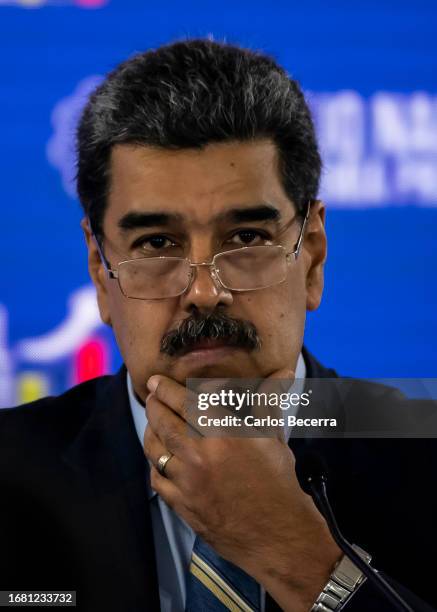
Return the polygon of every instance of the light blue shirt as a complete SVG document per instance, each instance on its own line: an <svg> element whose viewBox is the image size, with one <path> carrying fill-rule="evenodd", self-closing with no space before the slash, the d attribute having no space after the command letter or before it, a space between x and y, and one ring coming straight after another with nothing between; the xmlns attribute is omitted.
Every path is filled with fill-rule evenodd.
<svg viewBox="0 0 437 612"><path fill-rule="evenodd" d="M147 490L150 507L158 576L161 612L184 612L186 597L186 576L188 572L196 534L152 489L148 481L145 485ZM147 420L144 407L138 400L134 392L130 375L127 374L127 383L130 405L135 427L142 447ZM298 359L296 370L296 380L290 392L301 393L303 389L306 367L301 353ZM264 610L265 598L265 591L261 589L262 610ZM290 434L290 428L285 433L287 441Z"/></svg>

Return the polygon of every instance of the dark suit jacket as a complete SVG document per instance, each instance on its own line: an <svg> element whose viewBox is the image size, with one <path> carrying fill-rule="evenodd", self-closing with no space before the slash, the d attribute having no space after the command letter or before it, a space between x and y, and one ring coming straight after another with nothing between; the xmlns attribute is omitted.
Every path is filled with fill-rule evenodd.
<svg viewBox="0 0 437 612"><path fill-rule="evenodd" d="M148 467L132 421L126 386L126 371L124 366L117 375L95 379L73 388L59 397L50 397L17 408L0 411L0 590L76 590L78 610L90 612L154 612L159 610L159 602L153 537L144 481L148 476ZM375 566L393 579L414 610L432 610L425 602L437 607L436 568L437 535L436 530L437 508L435 491L436 475L436 445L426 440L342 440L319 440L317 447L324 456L329 470L329 492L332 505L345 535L373 555ZM353 612L383 611L392 609L367 582L346 607ZM305 350L308 377L324 378L336 376L335 372L324 368ZM365 385L360 392L361 399L372 401L373 385ZM298 454L303 440L293 440L291 447ZM278 609L268 597L267 610Z"/></svg>

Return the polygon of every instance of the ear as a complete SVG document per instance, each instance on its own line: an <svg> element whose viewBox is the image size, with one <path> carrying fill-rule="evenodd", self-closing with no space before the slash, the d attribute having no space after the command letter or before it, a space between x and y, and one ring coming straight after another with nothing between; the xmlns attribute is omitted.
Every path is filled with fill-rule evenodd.
<svg viewBox="0 0 437 612"><path fill-rule="evenodd" d="M103 264L94 238L91 232L88 220L87 218L82 218L81 225L83 231L88 251L88 270L93 283L96 289L97 299L100 315L103 322L112 327L108 302L107 281L107 273Z"/></svg>
<svg viewBox="0 0 437 612"><path fill-rule="evenodd" d="M322 296L324 284L324 265L327 255L327 239L325 229L325 206L321 200L314 200L311 205L309 218L307 224L303 245L303 249L305 254L306 272L306 306L309 311L315 310L319 307Z"/></svg>

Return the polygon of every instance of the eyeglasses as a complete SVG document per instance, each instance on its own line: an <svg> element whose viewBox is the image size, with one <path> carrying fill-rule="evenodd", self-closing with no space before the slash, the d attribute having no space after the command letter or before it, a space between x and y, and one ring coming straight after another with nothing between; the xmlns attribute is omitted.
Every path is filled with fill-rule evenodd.
<svg viewBox="0 0 437 612"><path fill-rule="evenodd" d="M93 233L100 256L110 278L117 280L121 291L128 298L144 300L156 300L180 296L190 288L195 276L195 267L210 267L213 280L224 288L234 292L243 292L264 289L282 283L286 278L288 265L299 255L310 210L309 204L294 250L289 252L281 245L249 246L215 254L210 262L195 263L186 258L165 256L136 258L119 262L116 269L112 269L104 255L101 246ZM286 230L295 217L282 229Z"/></svg>

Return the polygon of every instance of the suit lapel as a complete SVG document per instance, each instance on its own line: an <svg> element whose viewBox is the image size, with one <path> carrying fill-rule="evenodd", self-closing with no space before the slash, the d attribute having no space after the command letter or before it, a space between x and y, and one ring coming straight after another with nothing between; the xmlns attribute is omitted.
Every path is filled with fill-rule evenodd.
<svg viewBox="0 0 437 612"><path fill-rule="evenodd" d="M94 408L88 420L64 455L64 460L83 483L86 478L89 500L88 515L96 517L95 533L99 533L96 542L103 547L107 558L103 561L111 575L120 582L120 589L124 591L123 610L159 610L159 596L151 522L146 487L149 467L138 439L130 410L126 385L126 370L124 365L117 375L98 382ZM103 551L99 551L100 558L104 558Z"/></svg>

